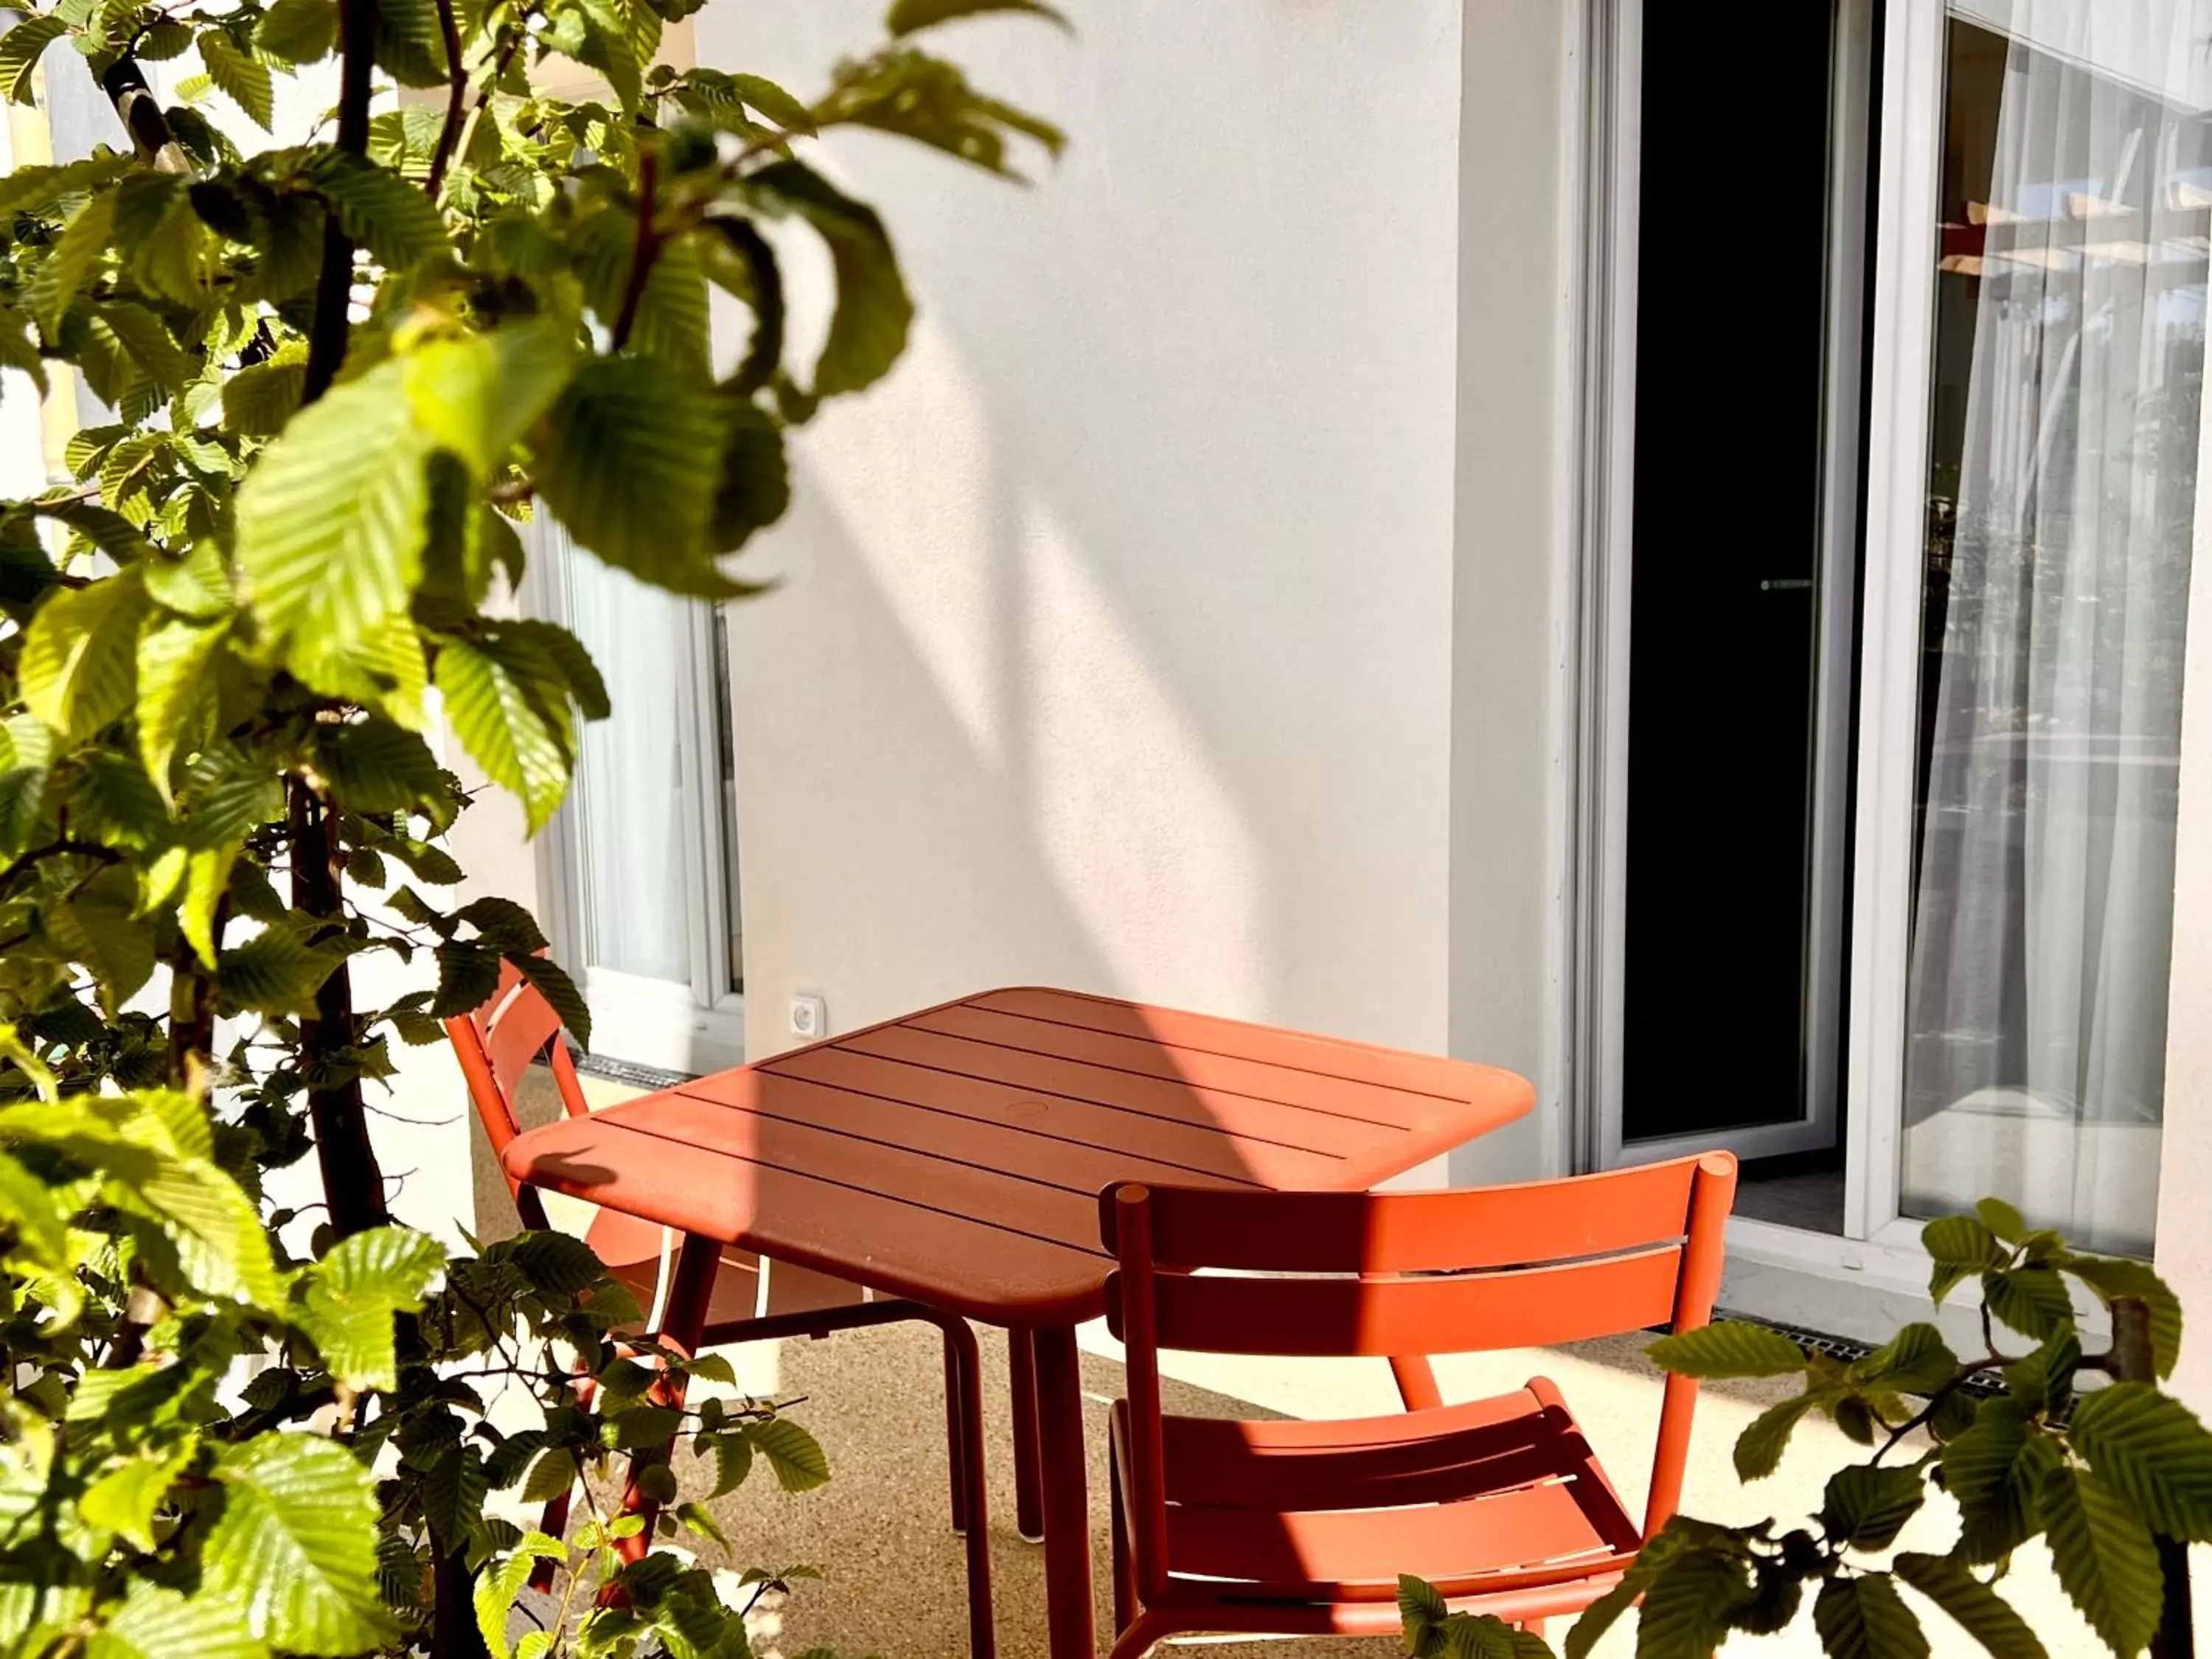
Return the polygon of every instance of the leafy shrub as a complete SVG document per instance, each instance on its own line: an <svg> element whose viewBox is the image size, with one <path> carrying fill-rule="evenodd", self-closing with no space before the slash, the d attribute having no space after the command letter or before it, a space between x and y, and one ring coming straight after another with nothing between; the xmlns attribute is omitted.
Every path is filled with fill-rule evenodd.
<svg viewBox="0 0 2212 1659"><path fill-rule="evenodd" d="M880 47L841 64L811 102L757 75L653 64L662 32L693 0L58 0L0 35L0 92L27 104L45 77L91 74L115 109L112 145L0 177L0 360L42 387L76 375L111 416L70 439L70 482L0 506L0 1650L107 1659L506 1651L510 1606L540 1562L554 1565L558 1616L518 1651L741 1656L743 1601L793 1575L758 1576L732 1607L706 1573L663 1548L629 1561L642 1520L594 1510L565 1544L485 1515L493 1492L537 1503L620 1455L656 1504L676 1495L654 1449L674 1435L728 1488L760 1466L796 1492L827 1478L821 1449L770 1404L679 1409L655 1382L726 1371L611 1339L638 1310L580 1243L538 1233L456 1257L390 1221L363 1096L397 1069L392 1044L441 1041L439 1020L483 1002L512 963L587 1037L589 1012L527 912L503 900L436 901L464 873L439 842L469 799L425 741L434 708L485 775L543 825L568 787L579 720L607 715L606 690L576 638L495 603L526 563L517 522L549 509L581 547L649 584L708 599L752 592L721 563L787 506L786 431L889 372L913 313L884 222L803 159L819 131L860 125L1005 174L1017 142L1058 149L1051 126L975 89L916 33L979 11L1053 13L1033 0L894 0ZM787 234L820 239L836 287L820 349L794 360L777 245ZM337 107L310 139L248 151L235 135L275 125L278 78L334 63ZM311 1260L291 1259L262 1180L313 1152L324 1186ZM378 1007L356 1003L351 962L374 951L419 965L425 985ZM532 83L532 67L556 53L597 70L609 96L557 99ZM750 319L738 362L719 374L709 347L710 288ZM543 1426L503 1434L486 1411L507 1387L539 1400ZM164 107L143 65L191 52L202 67ZM714 1535L704 1510L684 1506L663 1525ZM436 89L429 102L378 105L392 85Z"/></svg>
<svg viewBox="0 0 2212 1659"><path fill-rule="evenodd" d="M2169 1575L2186 1574L2185 1542L2212 1541L2212 1437L2189 1409L2156 1387L2179 1358L2183 1319L2178 1299L2146 1263L2073 1251L2056 1232L2031 1228L2009 1204L1985 1198L1974 1216L1939 1218L1923 1231L1937 1304L1969 1279L1979 1281L1984 1353L1962 1360L1934 1324L1911 1323L1877 1351L1848 1364L1762 1327L1726 1321L1654 1342L1647 1351L1667 1370L1705 1379L1803 1376L1803 1389L1765 1410L1738 1438L1733 1457L1739 1477L1750 1481L1773 1473L1797 1424L1817 1411L1873 1455L1834 1474L1811 1525L1781 1532L1774 1521L1731 1528L1677 1515L1651 1540L1617 1586L1590 1606L1567 1635L1565 1654L1581 1659L1623 1612L1641 1600L1638 1659L1706 1659L1731 1633L1771 1634L1792 1622L1810 1592L1814 1626L1832 1659L1927 1659L1930 1640L1905 1585L1958 1628L1942 1632L1946 1651L1964 1637L1997 1659L2040 1659L2045 1646L1998 1589L2016 1550L2043 1539L2063 1589L2112 1653L2133 1659L2159 1632ZM1408 1653L1427 1659L1529 1659L1550 1650L1495 1619L1450 1613L1431 1586L1407 1578L1400 1594ZM1960 1534L1948 1553L1889 1552L1923 1503L1930 1482L1949 1493L1960 1512ZM2070 1281L2112 1310L2115 1339L2107 1352L2084 1355ZM1999 1323L2033 1346L2000 1344ZM2076 1389L2085 1372L2101 1385Z"/></svg>

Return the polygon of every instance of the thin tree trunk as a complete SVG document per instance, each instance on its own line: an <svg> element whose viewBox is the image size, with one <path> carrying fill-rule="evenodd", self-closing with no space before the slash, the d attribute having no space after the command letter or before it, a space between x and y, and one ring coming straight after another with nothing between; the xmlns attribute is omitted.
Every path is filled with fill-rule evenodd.
<svg viewBox="0 0 2212 1659"><path fill-rule="evenodd" d="M331 1223L342 1237L389 1221L383 1181L369 1137L361 1084L356 1076L309 1088L308 1103ZM336 817L310 784L296 776L288 781L292 839L292 902L295 909L342 926L342 890ZM342 961L323 981L316 994L314 1016L301 1022L302 1060L311 1078L327 1075L325 1062L357 1040L349 964Z"/></svg>

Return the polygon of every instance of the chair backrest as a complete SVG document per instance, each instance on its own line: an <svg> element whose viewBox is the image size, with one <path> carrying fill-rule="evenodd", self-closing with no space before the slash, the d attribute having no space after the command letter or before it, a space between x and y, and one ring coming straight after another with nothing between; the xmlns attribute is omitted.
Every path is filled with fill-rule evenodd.
<svg viewBox="0 0 2212 1659"><path fill-rule="evenodd" d="M1717 1152L1589 1176L1475 1190L1332 1194L1118 1184L1101 1193L1102 1236L1120 1264L1106 1289L1109 1328L1126 1346L1138 1567L1147 1577L1148 1536L1164 1552L1166 1523L1158 1353L1163 1349L1276 1356L1404 1356L1540 1346L1662 1326L1680 1332L1708 1322L1719 1286L1736 1168L1732 1154ZM1653 1536L1678 1504L1697 1383L1671 1374L1665 1382L1656 1455L1643 1536Z"/></svg>
<svg viewBox="0 0 2212 1659"><path fill-rule="evenodd" d="M589 1110L567 1048L559 1039L562 1024L546 998L510 963L503 963L496 991L479 1007L442 1022L465 1074L471 1100L496 1157L521 1130L514 1094L527 1068L544 1051L568 1115L582 1116ZM539 1201L511 1176L507 1179L526 1225L539 1229L546 1225Z"/></svg>

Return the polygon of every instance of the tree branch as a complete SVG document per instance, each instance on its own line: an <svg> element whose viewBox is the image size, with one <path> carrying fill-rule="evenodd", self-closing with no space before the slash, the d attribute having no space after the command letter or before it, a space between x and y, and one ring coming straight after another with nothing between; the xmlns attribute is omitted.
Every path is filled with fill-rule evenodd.
<svg viewBox="0 0 2212 1659"><path fill-rule="evenodd" d="M631 332L661 240L655 228L658 150L649 144L642 149L640 161L640 195L638 222L632 257L617 316L611 326L611 350L622 351Z"/></svg>
<svg viewBox="0 0 2212 1659"><path fill-rule="evenodd" d="M125 51L98 78L137 150L159 171L181 174L191 171L191 165L177 138L136 57Z"/></svg>
<svg viewBox="0 0 2212 1659"><path fill-rule="evenodd" d="M302 397L303 404L316 401L334 380L347 350L355 246L333 211L326 216L323 257L316 286ZM368 143L374 47L380 16L380 0L339 0L338 16L341 57L337 148L356 155L366 155Z"/></svg>
<svg viewBox="0 0 2212 1659"><path fill-rule="evenodd" d="M437 202L465 118L469 80L453 0L435 0L442 40L448 62L448 93L447 111L425 183L425 190L433 202Z"/></svg>

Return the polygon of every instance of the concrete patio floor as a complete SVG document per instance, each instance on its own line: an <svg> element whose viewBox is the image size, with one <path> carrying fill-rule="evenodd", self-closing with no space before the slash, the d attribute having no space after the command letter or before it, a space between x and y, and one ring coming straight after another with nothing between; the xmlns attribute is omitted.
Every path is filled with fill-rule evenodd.
<svg viewBox="0 0 2212 1659"><path fill-rule="evenodd" d="M732 1547L690 1539L708 1566L817 1567L823 1576L763 1604L754 1620L760 1659L788 1659L823 1645L847 1659L957 1659L968 1651L962 1545L948 1526L940 1351L933 1331L896 1327L731 1350L744 1388L784 1401L825 1447L834 1474L829 1485L806 1494L784 1494L763 1470L712 1509ZM1559 1385L1633 1511L1648 1481L1661 1383L1638 1337L1439 1359L1437 1375L1448 1401L1504 1392L1540 1374ZM1828 1474L1863 1452L1823 1420L1802 1426L1778 1474L1747 1489L1736 1481L1729 1454L1737 1433L1785 1388L1765 1383L1710 1385L1701 1399L1684 1509L1722 1522L1778 1516L1786 1528L1816 1510ZM1383 1362L1258 1360L1183 1355L1173 1361L1168 1408L1193 1415L1321 1417L1385 1413L1398 1404ZM1042 1656L1046 1632L1041 1550L1016 1535L1004 1337L982 1332L998 1643L1007 1659ZM1096 1327L1083 1333L1095 1583L1102 1654L1109 1641L1104 1427L1106 1404L1121 1390L1121 1369L1113 1341ZM2058 1587L2045 1552L2034 1546L2018 1556L2003 1589L2058 1659L2104 1653ZM1206 1653L1226 1659L1311 1653L1378 1659L1403 1651L1395 1639L1209 1644ZM1731 1642L1725 1654L1792 1659L1820 1654L1808 1604L1796 1625L1779 1637ZM1939 1493L1906 1529L1899 1547L1944 1550L1955 1535L1954 1513ZM504 1188L478 1143L478 1221L494 1236L514 1225ZM1981 1649L1929 1604L1918 1602L1936 1656L1978 1653ZM1635 1650L1631 1619L1595 1650L1601 1659L1626 1659ZM711 1483L705 1469L678 1456L685 1497L702 1495ZM554 1200L555 1224L578 1228L589 1207ZM635 1092L589 1079L595 1106ZM526 1104L526 1117L550 1115L550 1087ZM1556 1649L1567 1626L1556 1620L1548 1633Z"/></svg>

